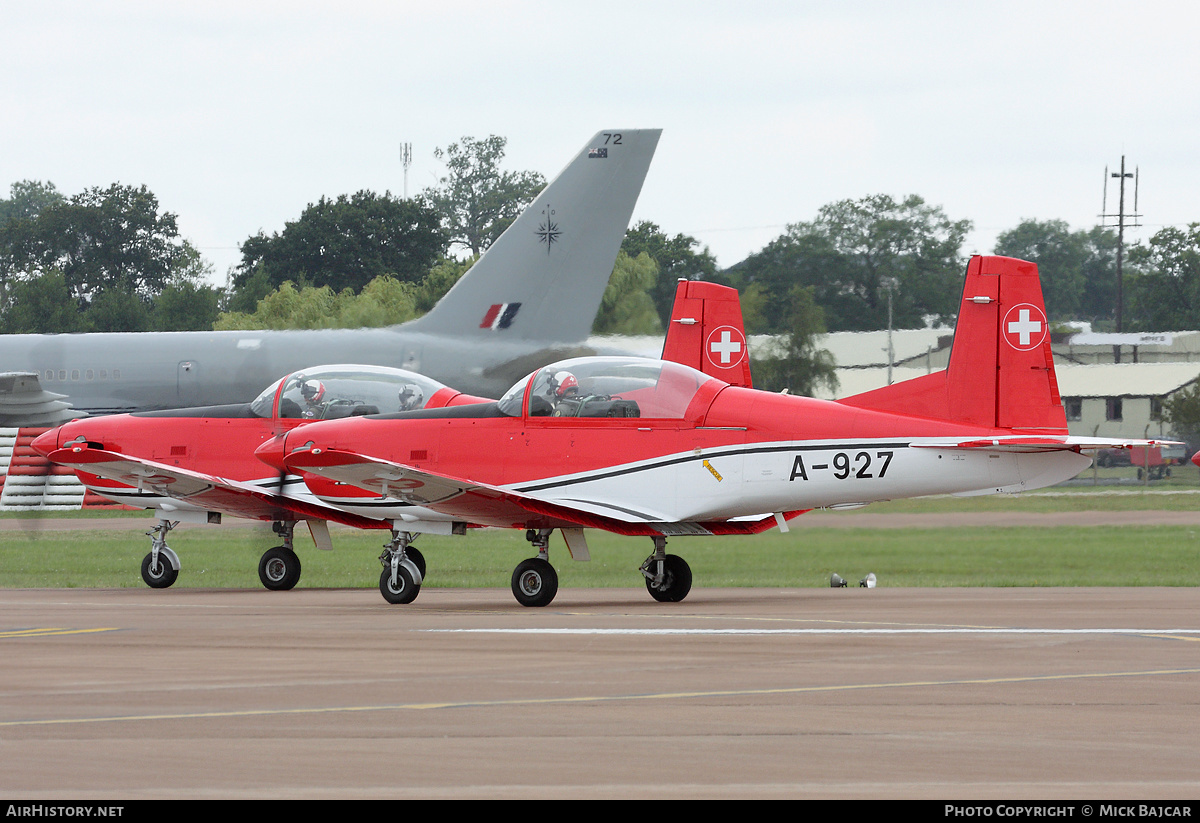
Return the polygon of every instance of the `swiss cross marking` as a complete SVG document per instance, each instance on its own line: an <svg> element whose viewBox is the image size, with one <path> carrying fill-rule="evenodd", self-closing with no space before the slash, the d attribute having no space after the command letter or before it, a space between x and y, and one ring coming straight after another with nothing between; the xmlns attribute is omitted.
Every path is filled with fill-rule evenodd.
<svg viewBox="0 0 1200 823"><path fill-rule="evenodd" d="M1021 304L1010 309L1006 314L1002 326L1005 338L1011 346L1019 350L1026 351L1041 345L1047 333L1047 323L1044 313L1037 306L1030 304Z"/></svg>
<svg viewBox="0 0 1200 823"><path fill-rule="evenodd" d="M715 366L722 368L730 368L741 363L745 355L745 339L739 330L731 326L722 326L710 333L707 339L707 355L710 362Z"/></svg>

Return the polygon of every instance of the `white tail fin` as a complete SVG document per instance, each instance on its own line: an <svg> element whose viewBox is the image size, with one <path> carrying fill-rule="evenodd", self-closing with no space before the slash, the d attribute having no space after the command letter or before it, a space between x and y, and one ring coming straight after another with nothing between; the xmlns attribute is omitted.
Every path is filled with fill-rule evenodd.
<svg viewBox="0 0 1200 823"><path fill-rule="evenodd" d="M508 339L578 342L587 339L662 130L614 130L598 132L428 314L405 326L415 330L428 330L482 341Z"/></svg>

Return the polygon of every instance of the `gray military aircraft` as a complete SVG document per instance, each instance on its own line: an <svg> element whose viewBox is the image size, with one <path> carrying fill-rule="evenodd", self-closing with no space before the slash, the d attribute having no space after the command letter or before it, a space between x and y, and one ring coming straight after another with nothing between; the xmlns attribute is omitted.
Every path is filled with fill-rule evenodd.
<svg viewBox="0 0 1200 823"><path fill-rule="evenodd" d="M523 375L553 360L591 352L584 347L662 130L607 130L597 133L429 313L408 323L381 329L330 330L106 333L0 336L0 426L50 426L87 413L119 413L250 401L267 384L296 369L333 362L399 367L418 372L470 394L495 398Z"/></svg>

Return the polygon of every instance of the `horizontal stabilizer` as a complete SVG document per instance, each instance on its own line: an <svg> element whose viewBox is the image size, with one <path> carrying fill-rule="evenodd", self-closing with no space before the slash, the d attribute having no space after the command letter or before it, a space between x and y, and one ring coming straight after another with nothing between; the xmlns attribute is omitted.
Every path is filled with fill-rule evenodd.
<svg viewBox="0 0 1200 823"><path fill-rule="evenodd" d="M1016 435L963 440L912 442L909 447L935 449L973 449L1000 452L1026 453L1069 450L1077 452L1104 449L1125 449L1182 445L1179 441L1084 437L1070 436L1029 436Z"/></svg>
<svg viewBox="0 0 1200 823"><path fill-rule="evenodd" d="M975 256L969 261L948 367L942 371L839 400L848 406L996 428L1036 430L1048 434L1066 434L1067 428L1052 358L1049 329L1036 264L1001 256Z"/></svg>

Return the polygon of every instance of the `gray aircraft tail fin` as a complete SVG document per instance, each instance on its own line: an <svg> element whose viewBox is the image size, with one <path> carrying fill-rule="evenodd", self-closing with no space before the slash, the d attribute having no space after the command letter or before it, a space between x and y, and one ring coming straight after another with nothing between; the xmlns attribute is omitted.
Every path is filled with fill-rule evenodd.
<svg viewBox="0 0 1200 823"><path fill-rule="evenodd" d="M541 340L569 343L587 339L662 130L654 130L614 130L598 132L428 314L406 325L409 329L481 340Z"/></svg>

